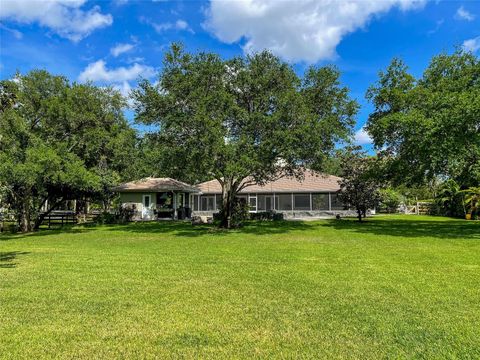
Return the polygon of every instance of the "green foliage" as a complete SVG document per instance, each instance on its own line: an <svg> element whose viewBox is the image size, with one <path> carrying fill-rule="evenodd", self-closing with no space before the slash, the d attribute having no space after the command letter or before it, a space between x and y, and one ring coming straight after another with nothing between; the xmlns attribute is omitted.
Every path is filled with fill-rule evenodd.
<svg viewBox="0 0 480 360"><path fill-rule="evenodd" d="M258 220L263 221L267 220L279 221L284 219L283 213L279 212L271 211L267 211L265 212L261 212L251 213L250 215L250 219L253 220Z"/></svg>
<svg viewBox="0 0 480 360"><path fill-rule="evenodd" d="M223 190L223 226L229 226L234 198L239 191L255 183L263 184L284 175L301 176L302 166L320 170L338 142L346 140L351 133L358 104L348 97L348 89L340 85L338 70L332 67L312 67L307 70L303 78L299 78L291 67L269 52L263 52L252 55L225 60L216 54L208 53L188 54L180 46L174 45L166 55L157 85L143 80L133 94L137 122L159 127L155 138L162 167L168 175L188 181L203 180L202 175L219 180Z"/></svg>
<svg viewBox="0 0 480 360"><path fill-rule="evenodd" d="M366 152L361 151L361 147L357 146L347 147L341 156L342 162L342 169L340 185L341 189L339 195L343 202L349 206L355 208L357 212L359 221L362 221L362 217L365 217L367 210L373 208L379 203L381 196L379 191L380 187L380 181L378 176L379 172L379 163L376 158L367 156Z"/></svg>
<svg viewBox="0 0 480 360"><path fill-rule="evenodd" d="M461 190L460 186L455 180L449 179L439 185L435 200L436 209L435 213L438 215L443 215L457 217L464 217L466 211L464 202L465 194Z"/></svg>
<svg viewBox="0 0 480 360"><path fill-rule="evenodd" d="M380 72L378 82L367 91L367 98L374 104L374 111L370 114L367 124L367 130L374 140L375 146L389 163L388 174L396 183L423 184L440 179L453 179L463 188L480 184L480 60L474 54L458 50L452 55L442 54L434 57L421 77L417 79L408 73L406 65L400 60L394 59L386 71Z"/></svg>
<svg viewBox="0 0 480 360"><path fill-rule="evenodd" d="M95 219L95 224L126 224L129 222L131 222L135 214L136 209L131 207L118 206L114 212L104 211L98 215Z"/></svg>
<svg viewBox="0 0 480 360"><path fill-rule="evenodd" d="M380 197L380 201L379 205L381 210L384 210L389 213L395 213L400 205L402 204L403 198L399 192L392 188L387 188L385 189L380 189L379 192Z"/></svg>
<svg viewBox="0 0 480 360"><path fill-rule="evenodd" d="M476 186L478 187L472 187L462 191L465 195L464 199L464 203L467 208L473 219L477 220L480 215L480 186Z"/></svg>
<svg viewBox="0 0 480 360"><path fill-rule="evenodd" d="M231 220L230 227L233 228L241 227L245 222L251 218L249 212L250 208L245 199L241 198L235 197L232 204L231 216ZM223 204L221 204L219 212L214 215L214 220L223 221L223 214L226 212L222 208Z"/></svg>
<svg viewBox="0 0 480 360"><path fill-rule="evenodd" d="M21 231L29 231L41 223L42 217L39 213L40 209L44 204L48 204L51 211L60 203L69 199L107 199L111 195L108 188L119 179L118 174L133 162L130 150L135 144L135 133L128 125L123 116L124 100L119 93L110 89L100 88L87 84L70 84L65 77L52 75L45 71L34 70L25 75L17 74L14 81L1 81L0 88L2 105L0 115L0 185L7 190L6 201L17 216Z"/></svg>

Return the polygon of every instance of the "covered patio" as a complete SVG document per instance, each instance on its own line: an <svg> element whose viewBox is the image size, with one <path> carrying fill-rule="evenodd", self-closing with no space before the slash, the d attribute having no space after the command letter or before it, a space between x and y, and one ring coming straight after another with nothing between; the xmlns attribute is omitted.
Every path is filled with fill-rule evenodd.
<svg viewBox="0 0 480 360"><path fill-rule="evenodd" d="M135 209L134 220L142 220L146 221L150 220L173 219L186 219L191 217L192 209L190 202L190 195L200 191L193 186L183 182L170 178L158 178L148 177L140 180L124 183L114 188L120 195L120 200L122 207Z"/></svg>

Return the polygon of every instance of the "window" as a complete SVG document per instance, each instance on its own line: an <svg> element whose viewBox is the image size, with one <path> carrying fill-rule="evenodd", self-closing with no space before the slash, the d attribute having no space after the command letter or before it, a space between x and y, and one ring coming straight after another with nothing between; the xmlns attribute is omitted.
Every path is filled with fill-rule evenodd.
<svg viewBox="0 0 480 360"><path fill-rule="evenodd" d="M282 211L283 210L292 210L292 198L291 194L281 194L279 195L278 196L278 201L276 202L278 205L278 210Z"/></svg>
<svg viewBox="0 0 480 360"><path fill-rule="evenodd" d="M147 208L151 207L150 206L150 195L144 195L144 206Z"/></svg>
<svg viewBox="0 0 480 360"><path fill-rule="evenodd" d="M204 195L200 196L200 211L212 211L216 210L214 208L215 197L211 195L202 196Z"/></svg>
<svg viewBox="0 0 480 360"><path fill-rule="evenodd" d="M257 211L257 198L255 196L251 196L250 195L249 200L250 211Z"/></svg>
<svg viewBox="0 0 480 360"><path fill-rule="evenodd" d="M312 209L315 210L329 210L329 194L327 193L319 193L317 194L312 194Z"/></svg>
<svg viewBox="0 0 480 360"><path fill-rule="evenodd" d="M264 194L260 195L257 195L257 199L258 211L270 211L274 209L274 199L273 194Z"/></svg>
<svg viewBox="0 0 480 360"><path fill-rule="evenodd" d="M294 194L294 209L297 210L310 210L310 194Z"/></svg>

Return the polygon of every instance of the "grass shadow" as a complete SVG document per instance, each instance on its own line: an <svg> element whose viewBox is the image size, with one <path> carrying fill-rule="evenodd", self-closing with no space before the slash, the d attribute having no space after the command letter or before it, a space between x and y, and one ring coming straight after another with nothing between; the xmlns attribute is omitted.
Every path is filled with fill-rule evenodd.
<svg viewBox="0 0 480 360"><path fill-rule="evenodd" d="M33 237L39 237L48 236L54 234L71 234L84 233L90 231L95 228L94 226L76 225L72 225L68 226L64 226L63 228L55 228L51 229L45 228L41 228L36 231L28 233L6 233L0 234L0 242L4 241L15 240Z"/></svg>
<svg viewBox="0 0 480 360"><path fill-rule="evenodd" d="M378 218L370 218L361 223L353 219L331 220L325 220L324 226L331 227L337 230L344 230L367 234L372 234L382 236L393 236L413 238L426 237L480 240L480 222L468 221L460 219L451 219L430 217L426 218L417 218L419 217L406 218L390 217L386 216Z"/></svg>
<svg viewBox="0 0 480 360"><path fill-rule="evenodd" d="M30 253L28 252L12 251L10 252L0 252L0 268L15 268L17 264L13 261L17 258L18 255L25 255Z"/></svg>
<svg viewBox="0 0 480 360"><path fill-rule="evenodd" d="M283 234L293 231L297 231L306 230L312 228L313 224L307 222L297 221L248 221L242 227L229 230L219 228L214 225L197 225L193 226L190 222L163 222L133 223L121 226L116 226L108 229L112 231L116 231L120 229L127 232L151 234L171 234L182 237L218 236L227 236L233 233L262 235Z"/></svg>

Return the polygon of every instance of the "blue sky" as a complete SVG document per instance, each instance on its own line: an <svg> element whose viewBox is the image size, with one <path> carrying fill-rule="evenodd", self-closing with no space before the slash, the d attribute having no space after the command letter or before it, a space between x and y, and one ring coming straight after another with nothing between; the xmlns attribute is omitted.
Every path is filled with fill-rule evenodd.
<svg viewBox="0 0 480 360"><path fill-rule="evenodd" d="M402 57L414 75L420 75L432 56L441 52L452 52L457 45L478 53L480 49L480 1L466 1L382 0L306 1L269 0L155 1L116 0L111 2L78 0L2 0L0 7L0 79L10 78L17 70L23 73L35 68L42 68L56 74L62 74L75 81L93 81L99 85L112 85L127 94L140 76L152 79L161 67L163 54L171 42L183 42L189 51L202 50L216 52L227 58L248 52L267 48L291 63L300 74L310 64L335 64L342 71L342 80L362 106L356 127L358 142L369 148L368 139L361 129L371 108L364 98L366 89L376 80L378 71L385 68L393 57Z"/></svg>

